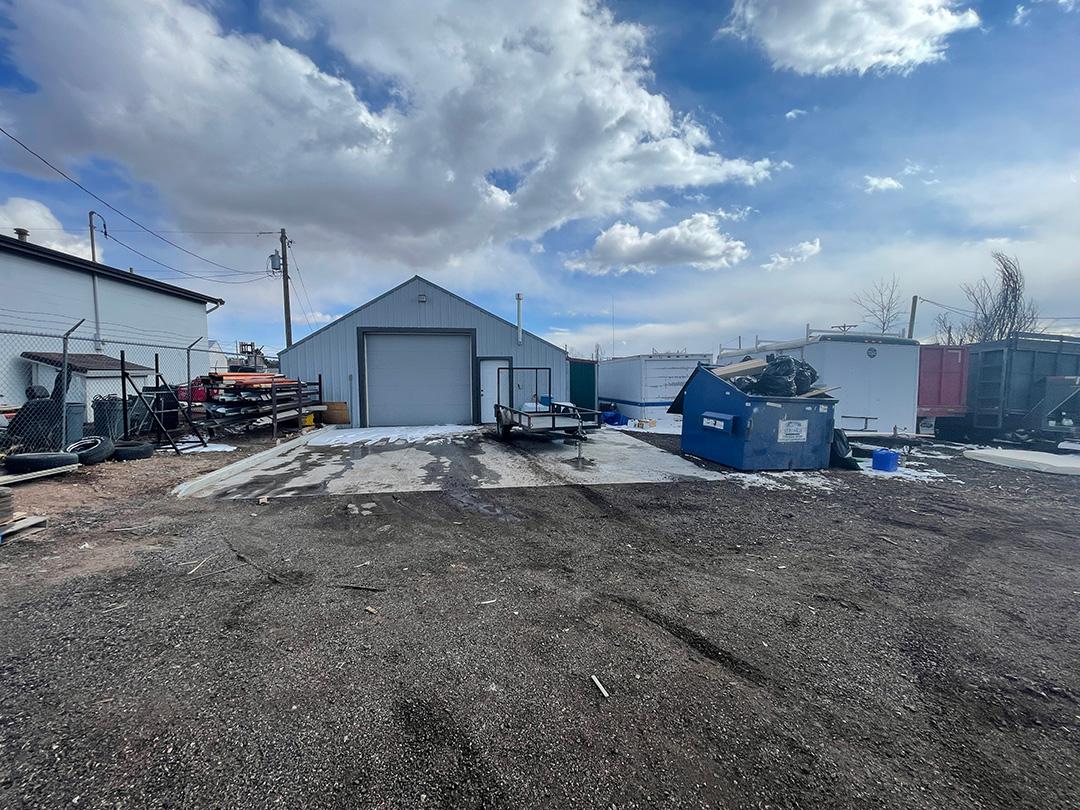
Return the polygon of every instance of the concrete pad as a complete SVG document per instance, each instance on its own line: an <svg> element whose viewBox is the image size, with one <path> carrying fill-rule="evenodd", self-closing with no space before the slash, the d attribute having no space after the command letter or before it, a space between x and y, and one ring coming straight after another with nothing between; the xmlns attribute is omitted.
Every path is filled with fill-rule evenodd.
<svg viewBox="0 0 1080 810"><path fill-rule="evenodd" d="M302 445L229 474L227 468L217 471L216 481L190 494L196 497L246 498L336 494L353 494L570 485L653 483L718 480L724 475L699 468L687 460L614 430L594 432L582 448L583 461L577 462L577 446L557 440L521 436L505 444L486 434L472 433L409 443Z"/></svg>

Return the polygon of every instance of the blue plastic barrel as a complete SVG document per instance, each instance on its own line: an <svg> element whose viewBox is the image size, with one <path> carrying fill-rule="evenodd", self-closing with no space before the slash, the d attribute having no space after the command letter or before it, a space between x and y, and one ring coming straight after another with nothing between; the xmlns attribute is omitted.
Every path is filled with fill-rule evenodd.
<svg viewBox="0 0 1080 810"><path fill-rule="evenodd" d="M873 451L872 458L872 469L885 472L893 472L897 471L900 455L898 451L882 448L878 448Z"/></svg>

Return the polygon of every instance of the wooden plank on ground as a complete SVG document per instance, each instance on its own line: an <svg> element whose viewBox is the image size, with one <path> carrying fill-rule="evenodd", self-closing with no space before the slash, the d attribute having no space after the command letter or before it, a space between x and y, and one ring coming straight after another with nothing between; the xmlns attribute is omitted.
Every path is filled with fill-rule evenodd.
<svg viewBox="0 0 1080 810"><path fill-rule="evenodd" d="M48 522L47 517L41 516L32 516L19 519L0 526L0 544L7 542L10 538L19 533L38 528L42 529L46 527Z"/></svg>
<svg viewBox="0 0 1080 810"><path fill-rule="evenodd" d="M74 464L37 471L20 474L13 474L0 476L0 486L4 486L25 481L46 477L69 472L76 470L80 465Z"/></svg>

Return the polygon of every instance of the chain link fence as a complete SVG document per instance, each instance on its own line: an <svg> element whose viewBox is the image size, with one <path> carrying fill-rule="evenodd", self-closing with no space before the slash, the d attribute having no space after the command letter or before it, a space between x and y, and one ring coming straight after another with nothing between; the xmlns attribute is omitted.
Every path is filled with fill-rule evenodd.
<svg viewBox="0 0 1080 810"><path fill-rule="evenodd" d="M183 346L137 341L99 341L75 333L75 324L66 334L0 329L0 455L58 451L86 436L124 437L125 415L129 438L145 436L161 438L161 429L181 428L206 396L199 379L211 372L228 371L236 356L210 347L205 337Z"/></svg>

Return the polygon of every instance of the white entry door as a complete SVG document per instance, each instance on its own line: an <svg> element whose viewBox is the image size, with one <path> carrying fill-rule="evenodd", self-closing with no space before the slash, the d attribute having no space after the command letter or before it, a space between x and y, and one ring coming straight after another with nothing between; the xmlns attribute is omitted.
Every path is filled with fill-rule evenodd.
<svg viewBox="0 0 1080 810"><path fill-rule="evenodd" d="M508 369L508 362L504 359L481 359L480 363L481 411L480 417L482 423L491 423L495 422L494 408L497 400L505 405L510 405L509 390L509 371L504 371L500 376L498 369ZM498 395L501 386L501 396Z"/></svg>

